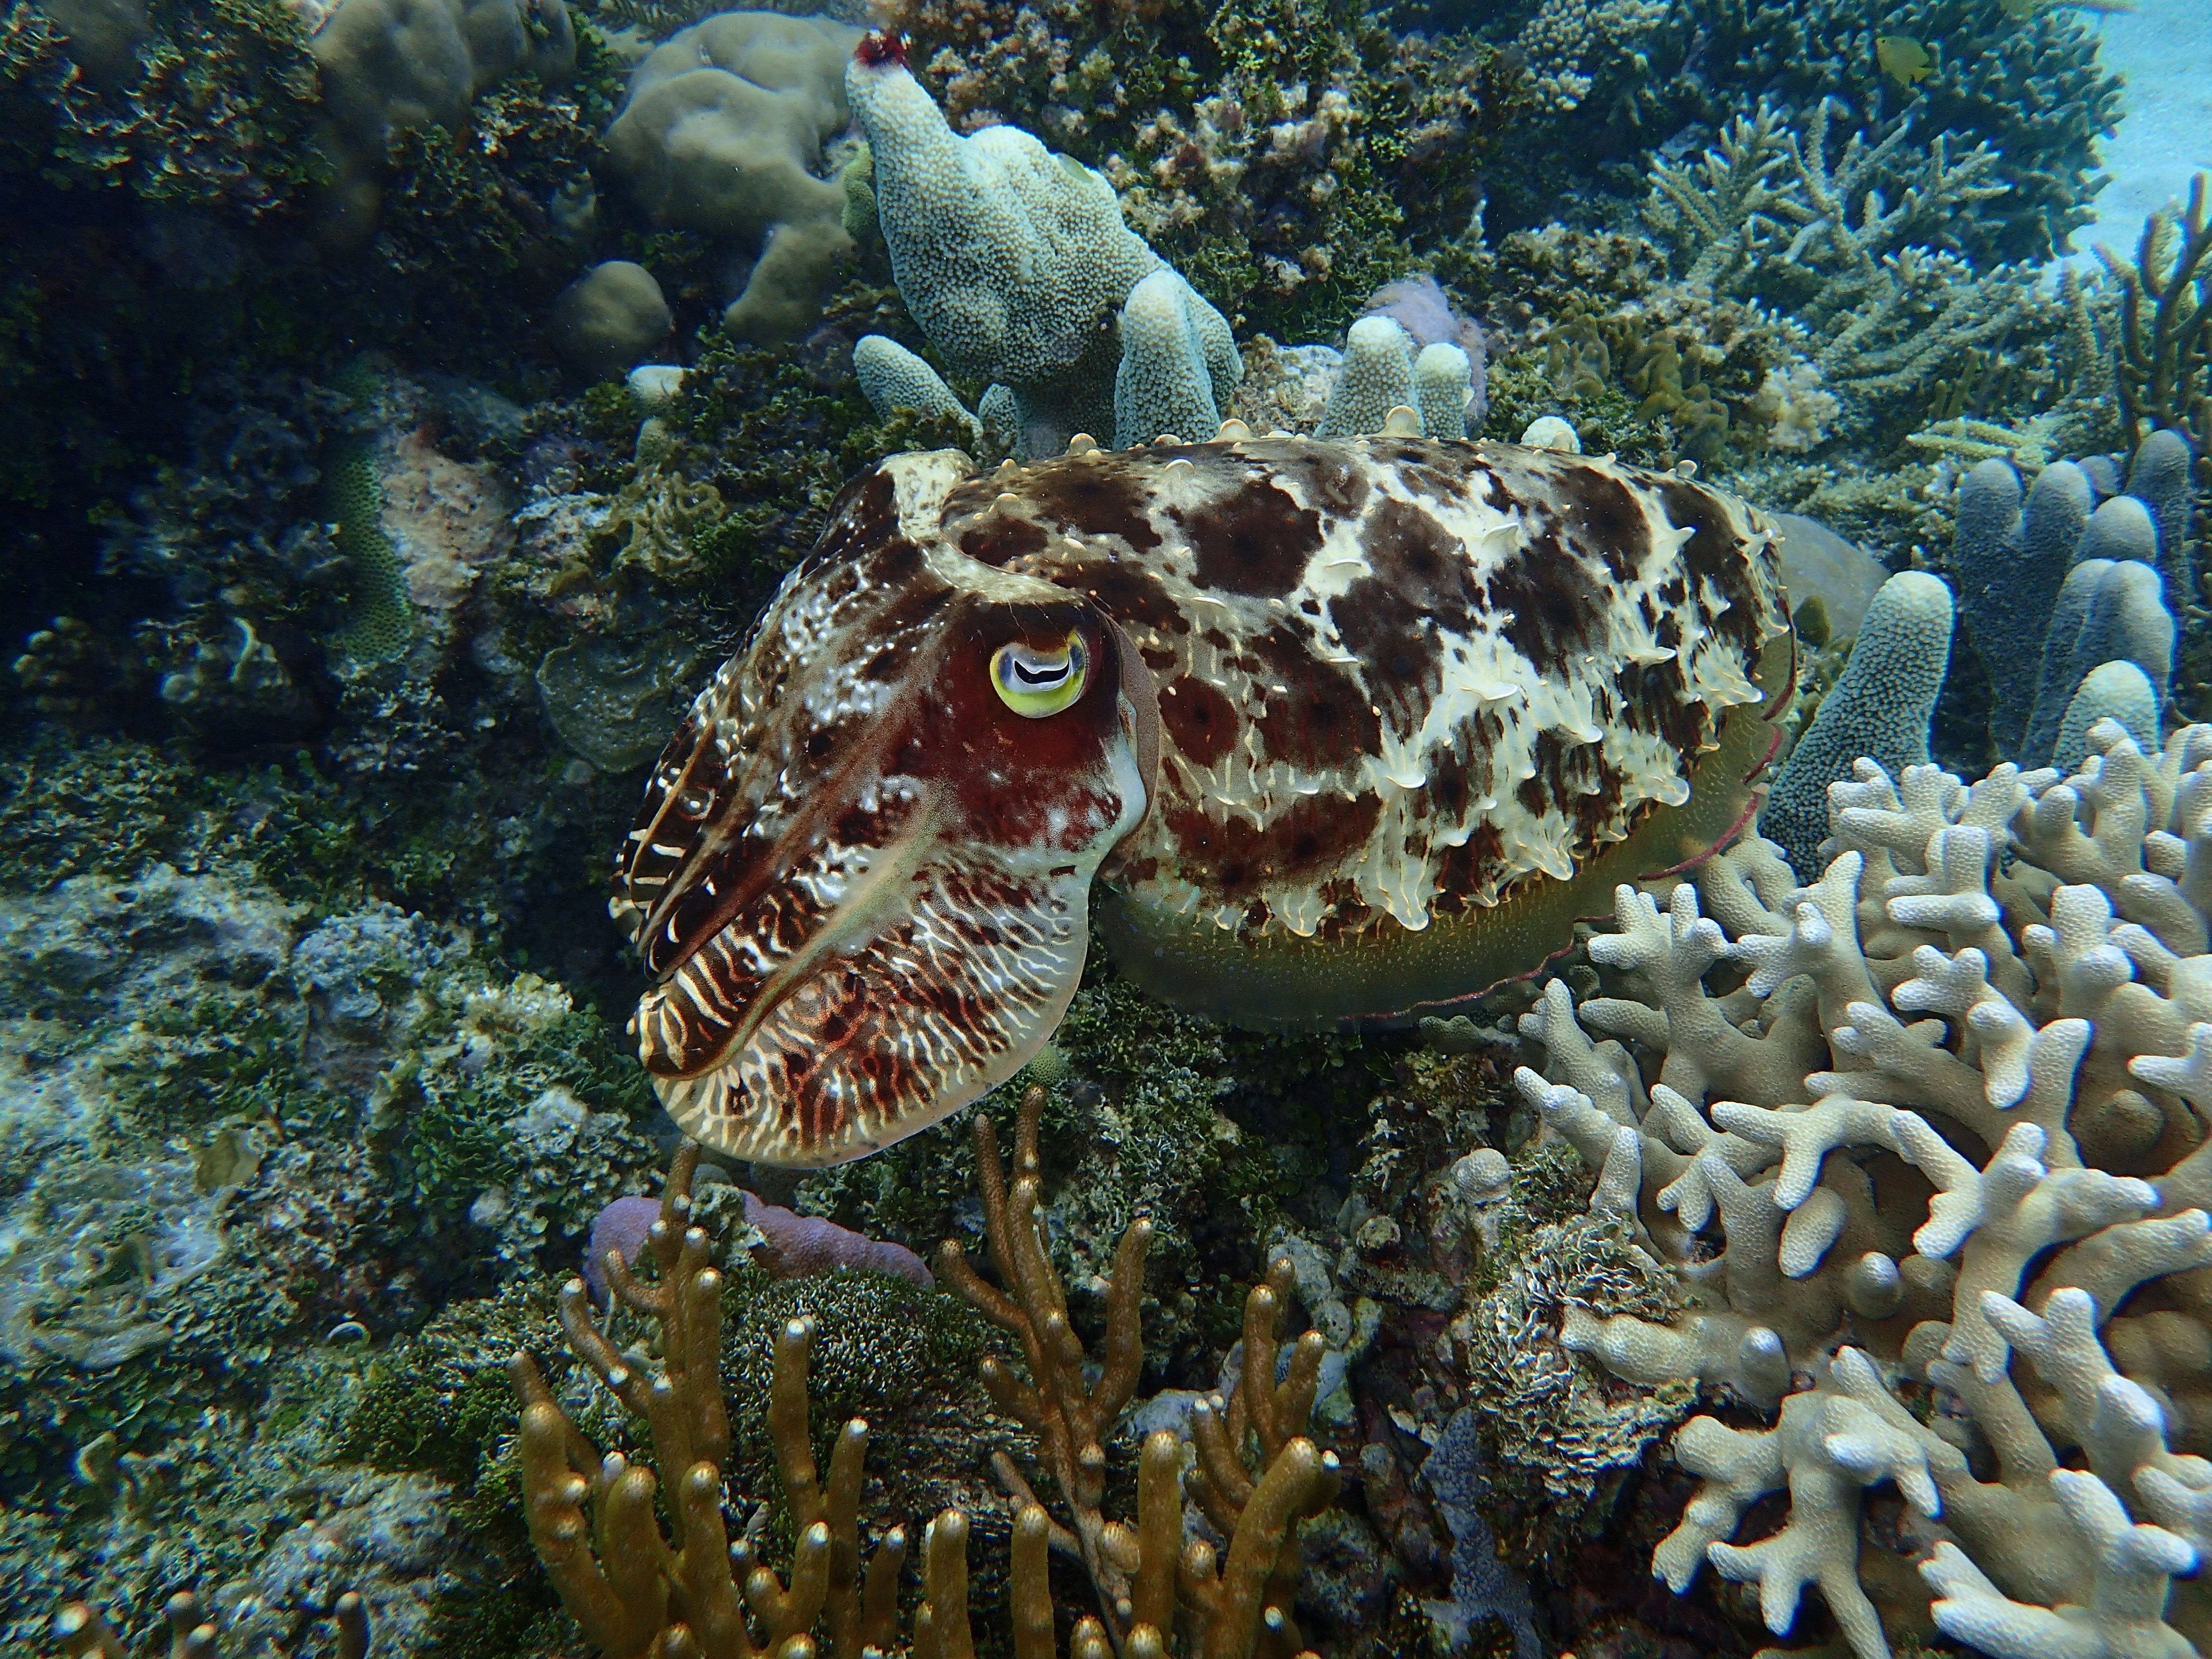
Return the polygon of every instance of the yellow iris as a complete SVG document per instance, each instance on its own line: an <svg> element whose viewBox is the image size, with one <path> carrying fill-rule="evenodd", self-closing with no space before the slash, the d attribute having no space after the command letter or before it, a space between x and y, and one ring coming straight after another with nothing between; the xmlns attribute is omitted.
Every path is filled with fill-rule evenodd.
<svg viewBox="0 0 2212 1659"><path fill-rule="evenodd" d="M1000 698L1011 710L1027 718L1042 719L1058 713L1073 704L1082 694L1086 672L1085 651L1079 635L1073 631L1059 645L1040 648L1018 641L1000 647L991 659L991 682Z"/></svg>

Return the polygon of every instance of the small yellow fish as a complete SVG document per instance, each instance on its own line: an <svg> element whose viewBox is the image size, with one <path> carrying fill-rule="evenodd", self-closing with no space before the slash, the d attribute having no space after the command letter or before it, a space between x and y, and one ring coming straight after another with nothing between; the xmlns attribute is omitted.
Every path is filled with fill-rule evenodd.
<svg viewBox="0 0 2212 1659"><path fill-rule="evenodd" d="M1999 0L1999 9L2007 16L2015 21L2025 21L2042 9L2045 0Z"/></svg>
<svg viewBox="0 0 2212 1659"><path fill-rule="evenodd" d="M1920 42L1908 36L1887 35L1875 38L1875 54L1880 69L1903 87L1908 88L1936 73L1933 59Z"/></svg>

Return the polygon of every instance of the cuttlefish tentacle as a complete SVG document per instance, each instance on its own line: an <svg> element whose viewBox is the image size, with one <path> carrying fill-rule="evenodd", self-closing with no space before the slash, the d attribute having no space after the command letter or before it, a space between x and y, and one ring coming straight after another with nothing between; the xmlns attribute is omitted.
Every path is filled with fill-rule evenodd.
<svg viewBox="0 0 2212 1659"><path fill-rule="evenodd" d="M1695 862L1745 825L1795 670L1771 536L1751 508L1711 488L1583 456L1393 435L1337 443L1228 433L1212 442L1080 453L980 477L956 451L894 457L848 488L823 537L677 731L619 858L615 904L658 982L639 1006L639 1051L680 1124L732 1157L810 1165L860 1157L935 1121L1014 1073L1051 1035L1082 972L1092 886L1122 968L1160 995L1251 1024L1314 1027L1406 1018L1540 965L1620 881Z"/></svg>

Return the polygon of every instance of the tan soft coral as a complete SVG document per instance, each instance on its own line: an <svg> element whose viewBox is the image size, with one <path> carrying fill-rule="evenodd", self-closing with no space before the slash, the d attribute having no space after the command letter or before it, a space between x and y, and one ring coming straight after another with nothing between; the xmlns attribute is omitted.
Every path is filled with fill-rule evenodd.
<svg viewBox="0 0 2212 1659"><path fill-rule="evenodd" d="M1764 1431L1695 1417L1675 1437L1675 1456L1704 1482L1654 1567L1679 1592L1704 1565L1759 1586L1769 1626L1786 1632L1807 1584L1817 1585L1859 1659L1887 1655L1887 1634L1928 1617L1861 1571L1861 1494L1887 1482L1904 1497L1936 1627L1996 1656L2179 1655L2212 1638L2212 1593L2191 1578L2212 1537L2212 1338L2208 1338L2212 1080L2212 728L2191 727L2148 757L2108 720L2075 777L2002 768L1971 787L1931 766L1892 778L1869 763L1831 790L1831 862L1817 883L1797 888L1771 845L1753 838L1658 899L1625 887L1589 953L1619 994L1575 1004L1557 981L1522 1026L1546 1063L1517 1074L1523 1094L1595 1173L1590 1210L1620 1215L1681 1283L1685 1306L1664 1322L1567 1310L1561 1340L1632 1382L1717 1384L1778 1418ZM1793 1510L1782 1532L1747 1546L1730 1541L1750 1503L1787 1488Z"/></svg>

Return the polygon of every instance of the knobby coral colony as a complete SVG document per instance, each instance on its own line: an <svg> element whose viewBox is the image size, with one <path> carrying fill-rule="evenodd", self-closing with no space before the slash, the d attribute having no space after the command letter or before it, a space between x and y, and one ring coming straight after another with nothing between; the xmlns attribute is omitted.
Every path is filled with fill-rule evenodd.
<svg viewBox="0 0 2212 1659"><path fill-rule="evenodd" d="M1180 1628L1188 1659L1286 1659L1304 1646L1288 1612L1301 1575L1297 1523L1328 1506L1339 1486L1335 1461L1300 1433L1312 1408L1323 1344L1314 1332L1300 1339L1277 1382L1278 1323L1288 1301L1290 1266L1281 1262L1247 1299L1244 1364L1233 1399L1200 1401L1192 1419L1198 1462L1185 1478L1177 1435L1156 1430L1139 1450L1134 1524L1105 1518L1106 1437L1134 1391L1144 1353L1138 1322L1150 1224L1135 1220L1121 1240L1108 1292L1105 1344L1095 1366L1070 1326L1065 1289L1044 1246L1036 1135L1045 1094L1033 1086L1019 1107L1014 1183L1009 1188L990 1120L978 1115L975 1141L994 1287L947 1242L939 1267L958 1293L1019 1340L1030 1380L989 1359L981 1373L997 1405L1036 1434L1061 1505L1056 1519L1003 1453L996 1470L1015 1511L1010 1576L1014 1652L1023 1659L1050 1659L1056 1649L1048 1556L1055 1549L1080 1559L1097 1589L1100 1613L1077 1621L1069 1648L1073 1659L1158 1659ZM756 1561L750 1540L730 1540L722 1511L731 1438L719 1364L722 1286L704 1231L690 1224L698 1146L689 1142L673 1160L647 1246L654 1277L641 1280L615 1249L603 1265L619 1303L652 1319L659 1334L659 1375L648 1376L607 1340L580 1278L562 1291L562 1321L572 1346L649 1434L655 1470L593 1449L556 1401L534 1361L517 1354L510 1368L524 1406L520 1447L531 1538L586 1638L614 1659L803 1659L822 1650L840 1659L895 1646L906 1531L889 1528L862 1562L858 1511L869 1425L849 1420L837 1437L825 1483L809 1442L807 1375L811 1321L791 1320L776 1339L768 1422L796 1544L787 1572ZM925 1659L960 1659L975 1652L967 1591L968 1516L950 1508L924 1531L921 1600L908 1632L909 1650ZM1228 1546L1185 1538L1184 1492ZM663 1535L654 1496L662 1489L672 1539Z"/></svg>

